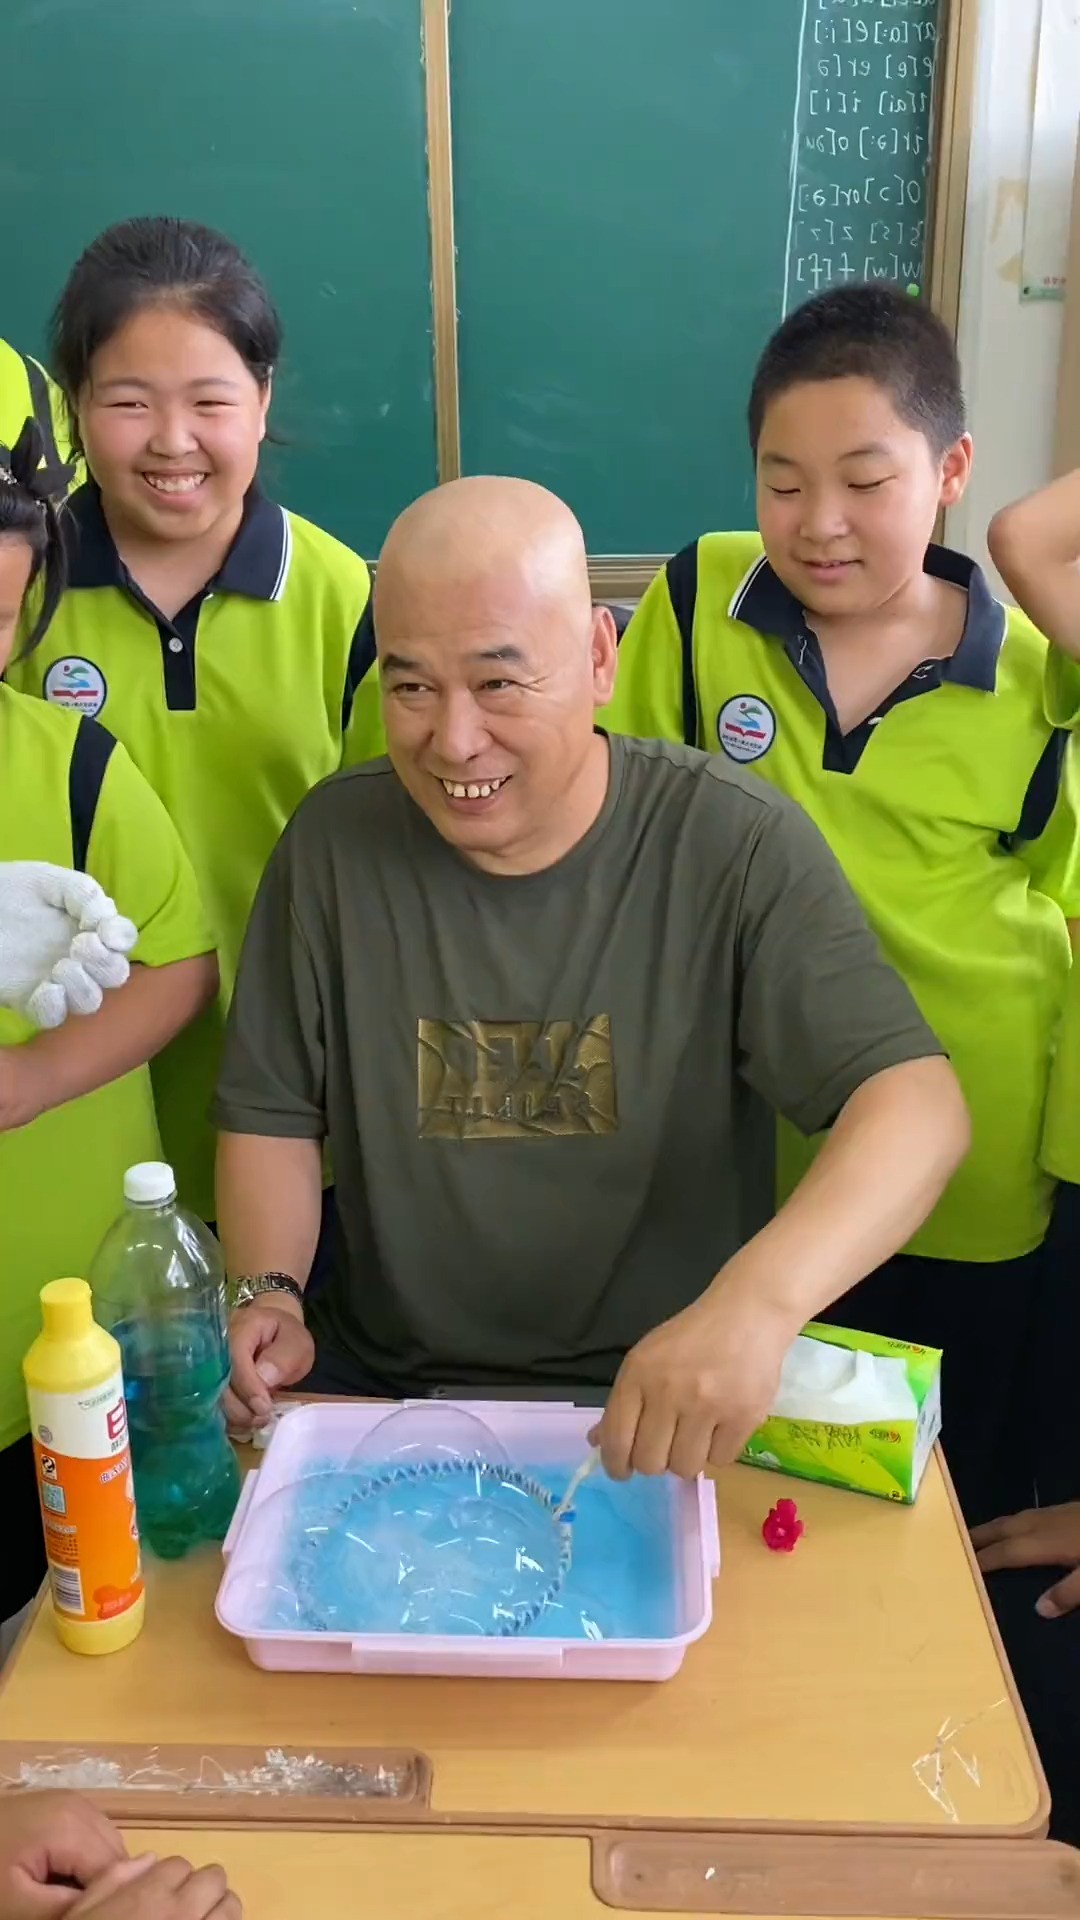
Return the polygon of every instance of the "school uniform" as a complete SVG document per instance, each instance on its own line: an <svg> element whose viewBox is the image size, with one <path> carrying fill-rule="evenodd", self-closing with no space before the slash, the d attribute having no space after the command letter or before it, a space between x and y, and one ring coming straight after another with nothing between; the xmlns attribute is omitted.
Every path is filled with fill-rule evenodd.
<svg viewBox="0 0 1080 1920"><path fill-rule="evenodd" d="M213 945L189 863L167 814L123 750L101 727L72 713L54 711L0 683L0 861L43 861L90 872L139 930L133 963L161 966L207 953ZM102 1237L121 1208L123 1171L132 1163L161 1157L150 1075L145 1067L43 1115L25 1127L0 1133L0 1496L4 1513L34 1514L34 1488L21 1360L40 1327L40 1287L57 1277L84 1276ZM0 1568L0 1621L17 1611L31 1595L41 1575L40 1533L35 1525L8 1539ZM0 1047L18 1047L36 1032L19 1013L0 1008Z"/></svg>
<svg viewBox="0 0 1080 1920"><path fill-rule="evenodd" d="M1066 917L1080 912L1074 769L1063 732L1043 709L1047 645L1025 616L996 602L979 567L961 555L931 546L925 568L967 593L966 627L951 659L923 661L861 725L843 734L829 693L821 650L800 604L769 565L757 534L712 534L675 556L650 589L621 643L616 691L604 722L620 731L690 740L752 770L802 804L837 855L889 957L950 1054L972 1111L973 1150L903 1255L836 1305L833 1320L950 1349L946 1363L947 1447L973 1519L1006 1488L994 1485L989 1460L1010 1448L1024 1494L1030 1491L1013 1427L1027 1324L1037 1292L1038 1252L1050 1221L1053 1181L1038 1163L1048 1079L1071 966ZM822 1145L781 1124L778 1135L778 1194L785 1198Z"/></svg>
<svg viewBox="0 0 1080 1920"><path fill-rule="evenodd" d="M124 745L171 815L191 858L218 946L222 978L220 1001L155 1063L154 1078L165 1150L176 1169L182 1199L208 1218L213 1213L213 1140L208 1119L226 1010L251 905L266 861L297 804L322 778L363 753L350 734L355 692L375 658L368 609L371 582L364 562L332 537L251 489L239 530L217 576L170 620L154 606L127 572L110 533L97 486L87 482L69 501L69 587L42 646L8 673L14 685L68 711L97 717Z"/></svg>
<svg viewBox="0 0 1080 1920"><path fill-rule="evenodd" d="M16 442L28 418L36 418L44 445L44 465L56 476L57 492L65 492L75 470L71 462L70 433L62 394L37 361L0 339L0 444L10 449Z"/></svg>

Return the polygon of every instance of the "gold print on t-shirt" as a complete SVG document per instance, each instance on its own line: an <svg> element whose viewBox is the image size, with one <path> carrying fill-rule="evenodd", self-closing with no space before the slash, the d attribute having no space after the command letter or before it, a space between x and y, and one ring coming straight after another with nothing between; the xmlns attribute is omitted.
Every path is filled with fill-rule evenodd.
<svg viewBox="0 0 1080 1920"><path fill-rule="evenodd" d="M606 1134L617 1130L618 1118L610 1017L602 1014L584 1022L474 1021L452 1022L422 1019L418 1023L418 1131L420 1138L463 1140L563 1137Z"/></svg>

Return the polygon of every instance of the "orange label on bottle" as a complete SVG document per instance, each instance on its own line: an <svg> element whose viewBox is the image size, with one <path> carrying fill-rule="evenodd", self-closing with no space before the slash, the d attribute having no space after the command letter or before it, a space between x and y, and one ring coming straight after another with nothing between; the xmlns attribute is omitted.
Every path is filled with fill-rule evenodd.
<svg viewBox="0 0 1080 1920"><path fill-rule="evenodd" d="M57 1611L73 1622L92 1623L114 1619L134 1605L144 1591L128 1428L120 1373L91 1392L56 1394L32 1391L29 1397L37 1478L53 1601Z"/></svg>

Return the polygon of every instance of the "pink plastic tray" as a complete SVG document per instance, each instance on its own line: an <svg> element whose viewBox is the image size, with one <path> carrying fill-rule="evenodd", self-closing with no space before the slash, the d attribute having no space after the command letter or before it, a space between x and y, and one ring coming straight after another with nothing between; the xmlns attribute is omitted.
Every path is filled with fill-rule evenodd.
<svg viewBox="0 0 1080 1920"><path fill-rule="evenodd" d="M281 1417L259 1471L248 1475L223 1552L228 1566L216 1599L216 1617L225 1629L243 1640L251 1660L262 1669L461 1677L574 1679L654 1682L671 1678L681 1666L687 1647L706 1632L712 1620L712 1583L720 1571L720 1545L714 1489L708 1481L678 1485L674 1506L681 1631L666 1639L571 1641L463 1636L344 1634L253 1630L230 1590L230 1559L267 1499L319 1462L345 1458L370 1429L394 1410L386 1405L336 1404L300 1406ZM585 1455L595 1412L565 1404L490 1402L422 1402L428 1408L459 1406L486 1421L515 1461L535 1467L559 1466L569 1475Z"/></svg>

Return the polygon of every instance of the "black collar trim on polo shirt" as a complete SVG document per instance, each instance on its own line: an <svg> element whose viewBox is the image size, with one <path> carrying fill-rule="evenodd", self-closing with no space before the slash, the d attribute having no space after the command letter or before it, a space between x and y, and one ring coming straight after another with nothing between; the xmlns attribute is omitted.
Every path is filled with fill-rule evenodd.
<svg viewBox="0 0 1080 1920"><path fill-rule="evenodd" d="M968 557L942 546L929 546L923 571L964 591L968 597L965 624L959 644L950 659L925 660L882 702L879 710L846 735L842 734L828 687L819 642L810 629L801 602L780 579L765 556L759 559L737 587L728 609L729 617L749 626L762 635L780 640L802 679L822 707L827 721L823 762L826 771L853 772L875 728L892 707L948 682L991 694L996 690L997 666L1006 631L1007 610L994 597L981 567Z"/></svg>
<svg viewBox="0 0 1080 1920"><path fill-rule="evenodd" d="M221 569L205 590L231 592L270 602L282 600L287 582L292 558L292 533L287 513L253 486L246 496L242 521ZM106 519L98 486L88 481L72 495L64 517L67 525L68 582L74 588L118 587L130 591L133 584L121 560Z"/></svg>
<svg viewBox="0 0 1080 1920"><path fill-rule="evenodd" d="M204 585L171 620L143 592L120 557L105 516L99 489L91 480L74 493L65 516L68 583L74 589L115 588L127 594L155 623L160 641L165 702L168 711L193 711L197 706L196 653L200 614L205 601L218 592L271 602L282 600L290 571L293 542L288 514L253 486L246 495L242 521L218 574Z"/></svg>

